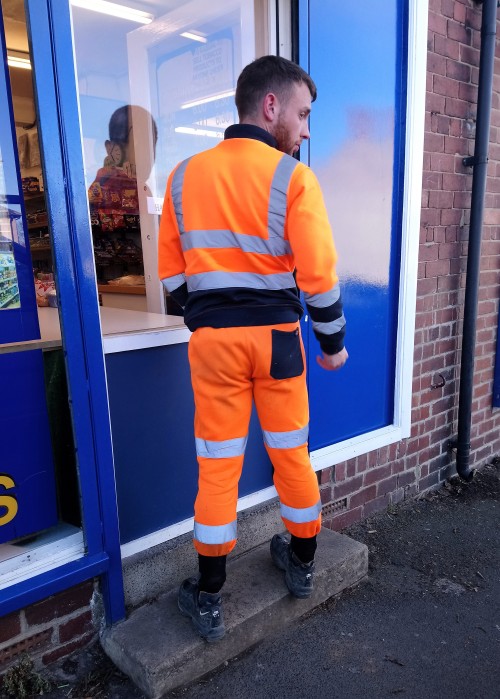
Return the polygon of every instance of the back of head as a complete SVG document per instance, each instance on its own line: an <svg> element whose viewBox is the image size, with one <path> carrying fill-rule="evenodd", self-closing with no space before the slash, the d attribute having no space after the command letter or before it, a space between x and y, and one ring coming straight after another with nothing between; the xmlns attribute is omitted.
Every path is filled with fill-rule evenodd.
<svg viewBox="0 0 500 699"><path fill-rule="evenodd" d="M316 100L317 92L315 84L309 75L298 65L282 57L268 55L257 59L245 67L238 78L235 96L235 101L240 121L255 115L261 102L267 93L274 93L282 101L286 100L294 85L306 84L311 94L312 101Z"/></svg>

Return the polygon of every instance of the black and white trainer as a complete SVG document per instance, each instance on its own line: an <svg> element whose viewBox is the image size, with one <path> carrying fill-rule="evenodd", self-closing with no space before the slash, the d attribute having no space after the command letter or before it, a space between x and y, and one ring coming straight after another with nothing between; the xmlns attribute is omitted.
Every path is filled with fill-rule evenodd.
<svg viewBox="0 0 500 699"><path fill-rule="evenodd" d="M185 579L179 588L178 599L178 606L180 611L183 615L192 619L192 622L199 634L208 642L213 642L219 640L224 636L225 632L222 610L222 604L221 597L219 593L212 594L199 590L198 581L196 577Z"/></svg>
<svg viewBox="0 0 500 699"><path fill-rule="evenodd" d="M290 544L283 535L277 534L271 539L270 550L273 563L281 570L285 571L285 582L290 592L294 597L303 599L310 597L313 591L314 565L314 561L308 564L302 563L291 550Z"/></svg>

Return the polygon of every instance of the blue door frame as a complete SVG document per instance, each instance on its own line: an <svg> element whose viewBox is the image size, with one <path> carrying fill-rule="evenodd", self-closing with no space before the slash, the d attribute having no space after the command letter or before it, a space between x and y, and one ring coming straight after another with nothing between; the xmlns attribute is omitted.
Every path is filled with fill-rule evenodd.
<svg viewBox="0 0 500 699"><path fill-rule="evenodd" d="M79 559L0 591L0 615L6 614L96 576L101 576L107 623L113 623L125 617L125 612L112 447L104 361L81 145L76 85L74 72L71 22L69 2L58 0L26 0L26 12L31 46L49 222L52 233L53 255L57 276L60 317L65 350L65 357L81 491L82 520L87 554Z"/></svg>

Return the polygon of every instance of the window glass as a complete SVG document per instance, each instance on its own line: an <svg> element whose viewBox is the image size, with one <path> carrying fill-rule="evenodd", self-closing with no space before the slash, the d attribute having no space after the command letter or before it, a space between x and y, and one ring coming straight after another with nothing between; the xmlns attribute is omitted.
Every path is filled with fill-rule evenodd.
<svg viewBox="0 0 500 699"><path fill-rule="evenodd" d="M255 25L265 26L264 3L245 0L162 0L143 2L113 3L115 16L92 9L93 3L71 0L85 167L98 287L103 305L162 313L165 309L164 292L157 278L157 229L168 175L180 160L214 145L223 137L224 129L237 120L234 102L236 80L242 68L256 56ZM166 312L176 312L167 300ZM260 32L259 52L264 48Z"/></svg>
<svg viewBox="0 0 500 699"><path fill-rule="evenodd" d="M0 590L85 554L75 446L63 347L58 314L57 278L52 261L52 237L47 215L42 160L38 138L38 112L33 90L33 67L29 48L23 0L0 0L0 53L8 58L0 70L0 310L0 376L4 409L2 416L3 440L0 479Z"/></svg>

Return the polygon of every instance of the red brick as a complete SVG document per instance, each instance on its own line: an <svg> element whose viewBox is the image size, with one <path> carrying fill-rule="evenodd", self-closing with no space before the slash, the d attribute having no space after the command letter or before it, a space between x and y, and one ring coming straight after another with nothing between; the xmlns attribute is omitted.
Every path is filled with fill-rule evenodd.
<svg viewBox="0 0 500 699"><path fill-rule="evenodd" d="M471 67L465 64L447 59L446 62L446 75L451 78L466 83L470 82L471 72Z"/></svg>
<svg viewBox="0 0 500 699"><path fill-rule="evenodd" d="M477 102L478 93L478 89L476 86L471 84L459 83L458 94L459 99L474 103L475 105Z"/></svg>
<svg viewBox="0 0 500 699"><path fill-rule="evenodd" d="M482 17L481 10L477 7L472 8L467 8L466 13L466 21L467 25L474 29L479 30L481 29L481 23Z"/></svg>
<svg viewBox="0 0 500 699"><path fill-rule="evenodd" d="M431 169L434 171L444 172L448 172L452 173L455 172L455 156L448 154L432 153L430 154L431 160Z"/></svg>
<svg viewBox="0 0 500 699"><path fill-rule="evenodd" d="M72 619L65 623L60 625L59 630L59 639L61 643L65 643L83 635L87 634L93 630L92 617L90 609L82 614Z"/></svg>
<svg viewBox="0 0 500 699"><path fill-rule="evenodd" d="M424 261L434 260L438 259L439 246L434 244L428 245L421 245L419 248L419 260Z"/></svg>
<svg viewBox="0 0 500 699"><path fill-rule="evenodd" d="M335 516L332 521L332 528L336 531L341 531L346 528L360 521L362 517L363 513L363 509L360 505L360 507L354 508Z"/></svg>
<svg viewBox="0 0 500 699"><path fill-rule="evenodd" d="M427 133L425 136L424 149L432 153L439 152L444 152L445 142L444 135L436 133ZM435 118L440 118L438 114Z"/></svg>
<svg viewBox="0 0 500 699"><path fill-rule="evenodd" d="M332 501L332 488L329 486L323 486L320 490L320 496L322 504L324 505Z"/></svg>
<svg viewBox="0 0 500 699"><path fill-rule="evenodd" d="M443 244L439 245L439 259L448 259L456 257L460 254L460 243L451 243L449 244Z"/></svg>
<svg viewBox="0 0 500 699"><path fill-rule="evenodd" d="M454 192L455 191L459 191L465 189L467 182L467 176L464 174L454 174L446 173L441 175L442 179L442 183L443 189Z"/></svg>
<svg viewBox="0 0 500 699"><path fill-rule="evenodd" d="M434 53L429 52L427 59L427 72L433 74L447 75L447 61L449 60L444 57Z"/></svg>
<svg viewBox="0 0 500 699"><path fill-rule="evenodd" d="M445 112L445 97L440 95L436 95L431 92L426 92L426 108L429 112L434 113L439 113L441 114ZM424 159L424 168L426 167Z"/></svg>
<svg viewBox="0 0 500 699"><path fill-rule="evenodd" d="M472 38L472 34L471 29L457 22L452 20L448 20L447 31L448 37L463 44L470 45Z"/></svg>
<svg viewBox="0 0 500 699"><path fill-rule="evenodd" d="M397 474L390 477L377 483L377 497L389 494L395 490L398 486L398 476Z"/></svg>
<svg viewBox="0 0 500 699"><path fill-rule="evenodd" d="M447 34L447 19L441 15L434 12L430 11L428 17L428 27L430 31L446 36Z"/></svg>
<svg viewBox="0 0 500 699"><path fill-rule="evenodd" d="M318 472L318 480L320 485L325 484L331 482L332 478L332 469L333 468L329 467Z"/></svg>
<svg viewBox="0 0 500 699"><path fill-rule="evenodd" d="M460 47L460 58L463 63L468 64L472 66L479 66L479 59L480 53L478 49L467 46L462 44ZM456 44L454 45L457 46L457 54L458 52L458 45ZM456 58L459 56L450 56ZM440 37L436 37L437 40Z"/></svg>
<svg viewBox="0 0 500 699"><path fill-rule="evenodd" d="M456 137L452 136L446 136L445 139L445 145L444 149L446 153L459 154L457 155L465 156L469 156L469 142L461 138ZM465 177L465 173L460 173L459 177L460 176Z"/></svg>
<svg viewBox="0 0 500 699"><path fill-rule="evenodd" d="M368 456L369 455L365 454L356 458L356 474L363 473L367 470L369 466L369 461Z"/></svg>
<svg viewBox="0 0 500 699"><path fill-rule="evenodd" d="M442 209L443 208L451 208L453 204L453 192L443 191L429 191L429 207Z"/></svg>
<svg viewBox="0 0 500 699"><path fill-rule="evenodd" d="M337 482L345 480L346 474L346 466L345 462L340 464L336 464L334 468L334 479L333 477L334 482Z"/></svg>
<svg viewBox="0 0 500 699"><path fill-rule="evenodd" d="M456 80L446 77L439 75L434 75L433 80L433 89L434 93L443 95L447 97L458 97L459 91L459 84Z"/></svg>
<svg viewBox="0 0 500 699"><path fill-rule="evenodd" d="M367 486L374 484L383 479L391 475L391 464L387 464L377 468L373 468L365 473L364 478L364 485Z"/></svg>
<svg viewBox="0 0 500 699"><path fill-rule="evenodd" d="M386 494L372 500L364 505L363 510L363 516L368 517L382 510L386 509L390 502L390 494Z"/></svg>
<svg viewBox="0 0 500 699"><path fill-rule="evenodd" d="M439 225L440 221L440 216L441 212L437 209L424 209L421 213L421 223L422 227L427 228Z"/></svg>
<svg viewBox="0 0 500 699"><path fill-rule="evenodd" d="M430 116L431 126L432 132L445 135L449 135L450 131L450 127L451 121L450 117L445 115L436 113L432 113ZM429 132L428 130L425 137L424 150L430 151L433 149L427 145L427 141ZM443 147L444 149L444 142Z"/></svg>
<svg viewBox="0 0 500 699"><path fill-rule="evenodd" d="M354 508L360 505L363 505L367 502L374 499L376 495L376 485L371 485L371 486L364 488L355 494L351 496L349 503L349 507Z"/></svg>
<svg viewBox="0 0 500 699"><path fill-rule="evenodd" d="M434 51L438 54L445 56L452 59L458 60L460 55L459 50L459 44L455 41L449 38L434 34ZM462 48L468 48L467 46Z"/></svg>
<svg viewBox="0 0 500 699"><path fill-rule="evenodd" d="M405 487L409 485L414 483L416 479L415 471L406 471L398 475L398 485L401 487Z"/></svg>
<svg viewBox="0 0 500 699"><path fill-rule="evenodd" d="M46 623L51 620L71 614L81 608L88 606L93 592L93 584L91 580L78 586L72 588L25 609L25 616L27 623L31 626Z"/></svg>
<svg viewBox="0 0 500 699"><path fill-rule="evenodd" d="M0 623L0 643L10 640L21 633L21 625L19 612L15 612L1 618Z"/></svg>
<svg viewBox="0 0 500 699"><path fill-rule="evenodd" d="M449 260L439 260L437 261L431 261L426 263L426 276L429 277L448 275L450 271L450 264Z"/></svg>
<svg viewBox="0 0 500 699"><path fill-rule="evenodd" d="M458 2L456 2L454 6L453 14L453 18L459 22L464 23L465 23L466 19L466 9L464 5Z"/></svg>
<svg viewBox="0 0 500 699"><path fill-rule="evenodd" d="M61 646L43 655L42 662L44 665L48 665L68 656L74 652L87 646L96 639L96 632L91 632L76 640Z"/></svg>
<svg viewBox="0 0 500 699"><path fill-rule="evenodd" d="M433 189L441 189L443 180L443 176L441 173L431 172L424 172L422 181L423 183L423 187L430 190Z"/></svg>
<svg viewBox="0 0 500 699"><path fill-rule="evenodd" d="M455 0L442 0L441 5L441 11L444 16L452 18L454 16Z"/></svg>
<svg viewBox="0 0 500 699"><path fill-rule="evenodd" d="M447 97L445 101L445 111L448 115L457 117L461 118L465 118L471 116L471 107L467 101L450 97Z"/></svg>
<svg viewBox="0 0 500 699"><path fill-rule="evenodd" d="M362 487L363 479L363 475L359 475L350 479L339 484L335 484L333 488L333 499L337 500L338 499L357 491Z"/></svg>

